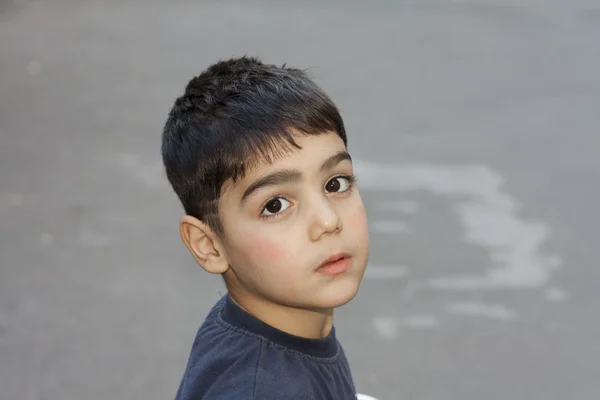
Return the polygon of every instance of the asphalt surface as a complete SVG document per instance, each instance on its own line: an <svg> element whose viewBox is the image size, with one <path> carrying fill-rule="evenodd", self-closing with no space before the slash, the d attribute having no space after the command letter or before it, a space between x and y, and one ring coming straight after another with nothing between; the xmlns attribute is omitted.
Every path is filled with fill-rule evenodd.
<svg viewBox="0 0 600 400"><path fill-rule="evenodd" d="M370 222L372 249L368 273L356 299L336 313L336 327L352 366L358 390L382 400L405 399L435 400L600 399L600 245L600 160L600 4L596 1L472 0L372 2L46 1L4 1L0 1L0 400L105 399L168 399L174 396L196 329L223 288L220 279L200 271L180 242L176 223L182 211L162 172L159 150L161 129L170 105L189 79L217 59L246 54L306 68L341 107L348 128L350 144Z"/></svg>

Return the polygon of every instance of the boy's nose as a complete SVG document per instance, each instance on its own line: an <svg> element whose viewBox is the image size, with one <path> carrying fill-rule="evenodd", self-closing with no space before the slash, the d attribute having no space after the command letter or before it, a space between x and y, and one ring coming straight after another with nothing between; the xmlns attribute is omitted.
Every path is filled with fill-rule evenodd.
<svg viewBox="0 0 600 400"><path fill-rule="evenodd" d="M310 223L310 237L312 241L319 240L324 234L340 233L343 227L342 222L336 210L329 200L325 199L324 201L316 202L313 206L312 211L313 209L312 217Z"/></svg>

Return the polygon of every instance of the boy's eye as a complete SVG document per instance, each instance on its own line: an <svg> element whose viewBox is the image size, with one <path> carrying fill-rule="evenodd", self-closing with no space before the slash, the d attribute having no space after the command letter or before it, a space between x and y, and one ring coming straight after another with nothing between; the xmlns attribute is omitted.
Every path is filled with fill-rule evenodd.
<svg viewBox="0 0 600 400"><path fill-rule="evenodd" d="M277 197L279 198L274 198L268 202L266 204L263 209L262 215L268 216L277 214L283 211L289 207L291 203L283 198Z"/></svg>
<svg viewBox="0 0 600 400"><path fill-rule="evenodd" d="M350 187L351 186L351 182L349 178L343 176L339 176L334 178L327 183L325 188L327 192L331 193L334 192L343 192L347 191Z"/></svg>

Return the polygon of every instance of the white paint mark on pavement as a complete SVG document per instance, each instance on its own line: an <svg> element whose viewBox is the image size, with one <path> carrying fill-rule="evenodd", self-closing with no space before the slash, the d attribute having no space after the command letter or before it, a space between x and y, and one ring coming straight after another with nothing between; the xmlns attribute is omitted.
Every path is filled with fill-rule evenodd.
<svg viewBox="0 0 600 400"><path fill-rule="evenodd" d="M555 288L550 288L546 289L545 294L545 296L546 300L554 302L562 302L567 300L568 298L568 294L564 289L553 287Z"/></svg>
<svg viewBox="0 0 600 400"><path fill-rule="evenodd" d="M375 317L372 321L372 327L378 334L382 338L391 340L397 338L399 329L403 326L413 329L428 329L437 327L439 324L437 319L434 315L421 314L412 315L405 318L389 317Z"/></svg>
<svg viewBox="0 0 600 400"><path fill-rule="evenodd" d="M431 283L434 287L450 289L483 289L503 287L514 288L524 287L529 288L542 286L547 282L550 272L545 259L538 250L549 237L550 231L545 224L534 222L526 222L518 219L514 213L516 207L509 196L498 193L496 198L490 193L487 204L479 200L469 201L459 205L457 210L466 229L466 242L489 248L491 253L491 258L498 267L487 269L483 275L468 275L435 279Z"/></svg>
<svg viewBox="0 0 600 400"><path fill-rule="evenodd" d="M452 303L447 306L447 310L449 313L462 315L486 317L492 319L504 321L511 321L515 319L516 313L503 305L490 305L478 303L461 302L459 303Z"/></svg>
<svg viewBox="0 0 600 400"><path fill-rule="evenodd" d="M438 320L432 315L413 315L405 318L401 321L402 325L412 328L433 328L438 326Z"/></svg>
<svg viewBox="0 0 600 400"><path fill-rule="evenodd" d="M405 234L410 232L407 223L403 221L393 220L377 220L373 222L373 229L375 233L384 234Z"/></svg>
<svg viewBox="0 0 600 400"><path fill-rule="evenodd" d="M375 317L372 321L372 326L379 336L385 339L392 339L396 338L399 326L399 319L392 317Z"/></svg>
<svg viewBox="0 0 600 400"><path fill-rule="evenodd" d="M384 210L400 212L407 214L415 214L419 211L420 207L418 203L411 201L381 201L376 204L376 208L379 210ZM362 181L361 184L362 187Z"/></svg>
<svg viewBox="0 0 600 400"><path fill-rule="evenodd" d="M402 191L423 189L439 195L454 198L457 202L457 213L466 230L466 242L487 248L490 252L491 264L480 273L466 275L450 275L431 279L429 283L432 288L451 290L468 290L518 288L539 288L545 285L560 259L555 257L552 264L550 258L542 254L541 247L550 235L550 228L542 222L523 220L518 215L518 205L512 197L502 191L503 180L499 174L485 165L452 166L448 167L425 164L416 164L403 166L375 164L356 160L355 165L361 177L361 189L372 189L380 191Z"/></svg>

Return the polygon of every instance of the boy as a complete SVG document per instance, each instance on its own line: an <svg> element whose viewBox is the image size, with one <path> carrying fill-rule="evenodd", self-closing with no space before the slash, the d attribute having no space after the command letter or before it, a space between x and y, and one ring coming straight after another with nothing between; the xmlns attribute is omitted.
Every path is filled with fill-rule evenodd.
<svg viewBox="0 0 600 400"><path fill-rule="evenodd" d="M198 332L176 398L182 400L355 399L356 394L349 366L333 326L333 309L351 301L358 289L368 260L369 244L366 214L355 180L343 122L337 108L327 95L300 70L264 64L255 58L242 57L216 63L189 82L183 95L176 100L164 128L162 154L168 178L184 207L186 215L180 220L180 233L184 243L194 258L207 272L223 276L228 293L212 308Z"/></svg>

